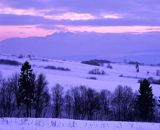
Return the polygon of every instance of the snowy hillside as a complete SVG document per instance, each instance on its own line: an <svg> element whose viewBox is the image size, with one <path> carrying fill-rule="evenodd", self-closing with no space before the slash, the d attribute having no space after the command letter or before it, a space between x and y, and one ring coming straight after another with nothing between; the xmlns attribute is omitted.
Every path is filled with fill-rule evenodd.
<svg viewBox="0 0 160 130"><path fill-rule="evenodd" d="M50 88L52 87L57 83L61 84L65 89L77 86L84 85L93 88L97 90L107 89L111 91L112 91L119 85L128 86L132 88L133 90L137 91L139 87L139 83L138 82L140 79L152 77L152 79L159 80L160 78L156 73L160 68L159 66L139 65L140 72L138 73L137 74L135 65L131 64L123 63L115 63L105 64L102 66L96 66L84 64L77 62L59 60L55 60L51 59L34 57L28 58L25 57L21 58L17 56L5 55L0 55L0 59L8 59L17 61L21 63L23 63L27 60L29 61L33 68L34 72L38 74L41 73L45 74ZM16 66L10 65L0 64L0 71L4 77L11 76L12 73L20 72L20 70L21 66ZM160 85L156 84L150 84L153 88L153 92L155 96L159 96L160 95L160 91L159 89ZM98 69L105 72L105 74L103 75L97 75L89 74L89 70L90 71L96 69ZM53 69L49 67L55 67L60 69ZM61 70L62 68L68 69L67 71ZM112 67L112 68L107 67L108 65Z"/></svg>
<svg viewBox="0 0 160 130"><path fill-rule="evenodd" d="M44 119L40 118L38 119L30 118L31 119L23 118L24 119L18 118L0 118L0 129L3 130L159 130L160 128L160 124L158 123L151 123L133 122L125 122L107 121L82 121L78 120L60 119L49 119L51 118Z"/></svg>

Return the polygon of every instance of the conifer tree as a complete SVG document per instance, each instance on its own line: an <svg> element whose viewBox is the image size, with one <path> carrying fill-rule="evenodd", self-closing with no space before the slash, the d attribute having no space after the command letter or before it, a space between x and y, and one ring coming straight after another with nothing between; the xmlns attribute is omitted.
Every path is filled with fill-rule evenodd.
<svg viewBox="0 0 160 130"><path fill-rule="evenodd" d="M145 121L151 121L153 119L154 115L154 106L155 102L154 104L155 101L153 97L152 90L152 86L151 88L150 84L147 79L144 79L140 84L139 93L136 103L137 114L138 114L140 120Z"/></svg>
<svg viewBox="0 0 160 130"><path fill-rule="evenodd" d="M18 98L18 102L19 106L23 106L24 104L25 108L25 112L26 110L25 116L27 117L31 117L31 112L34 101L34 97L35 81L35 75L33 73L31 66L27 60L23 65L22 64L21 71L19 81L19 85Z"/></svg>

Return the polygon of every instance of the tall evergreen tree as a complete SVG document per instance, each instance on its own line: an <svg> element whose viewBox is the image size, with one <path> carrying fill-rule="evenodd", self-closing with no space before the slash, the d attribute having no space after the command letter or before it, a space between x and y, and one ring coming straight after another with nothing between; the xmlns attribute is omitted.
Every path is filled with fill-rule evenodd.
<svg viewBox="0 0 160 130"><path fill-rule="evenodd" d="M155 102L154 104L155 101L153 97L152 91L152 87L150 85L149 81L146 79L145 79L140 83L139 94L137 98L136 105L136 107L138 116L140 120L145 121L151 121L153 119L154 115L154 106Z"/></svg>
<svg viewBox="0 0 160 130"><path fill-rule="evenodd" d="M35 75L33 73L31 66L27 60L22 66L19 80L19 84L18 99L19 106L25 105L26 111L25 115L23 116L30 117L31 117L31 112L34 101L34 97L35 81Z"/></svg>

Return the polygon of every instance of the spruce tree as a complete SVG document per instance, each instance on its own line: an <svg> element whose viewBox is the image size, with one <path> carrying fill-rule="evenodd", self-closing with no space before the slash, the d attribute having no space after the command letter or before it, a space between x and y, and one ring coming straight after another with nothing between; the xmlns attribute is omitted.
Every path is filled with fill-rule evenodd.
<svg viewBox="0 0 160 130"><path fill-rule="evenodd" d="M136 104L137 112L138 115L140 120L145 121L151 121L153 119L154 115L154 106L155 102L154 104L155 101L153 97L152 91L152 87L150 85L149 81L146 79L145 79L140 83L139 94L137 98Z"/></svg>
<svg viewBox="0 0 160 130"><path fill-rule="evenodd" d="M33 71L31 67L31 66L27 60L23 65L22 64L21 71L19 81L19 87L18 96L18 100L19 106L22 106L22 108L24 104L25 108L25 112L26 110L25 116L27 117L31 117L31 112L34 101L34 96L35 80L35 74L34 76Z"/></svg>

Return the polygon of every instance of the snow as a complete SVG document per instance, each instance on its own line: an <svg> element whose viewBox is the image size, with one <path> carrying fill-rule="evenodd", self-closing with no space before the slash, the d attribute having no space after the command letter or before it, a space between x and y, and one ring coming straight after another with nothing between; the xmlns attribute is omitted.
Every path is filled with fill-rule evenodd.
<svg viewBox="0 0 160 130"><path fill-rule="evenodd" d="M56 60L45 58L34 57L30 58L18 58L17 56L5 55L0 55L0 59L6 59L15 60L24 63L27 59L33 67L34 72L37 74L41 73L45 74L48 82L49 89L51 89L54 85L58 83L64 87L65 89L69 89L69 88L82 85L96 89L98 91L105 89L112 91L119 85L127 86L131 87L134 91L138 91L139 85L138 80L142 78L145 78L152 77L155 79L160 79L160 76L156 76L156 70L160 70L159 66L139 65L140 71L141 72L137 73L136 74L136 69L135 65L132 65L124 63L113 63L109 64L114 68L112 69L106 68L107 64L103 66L98 67L90 65L83 64L79 62L72 61ZM13 73L20 72L20 70L21 66L17 66L5 65L0 64L0 71L3 75L3 76L7 77L13 74ZM96 68L100 68L98 69L103 70L106 72L106 75L94 75L88 74L89 71ZM51 66L68 68L72 71L63 71L57 70L45 69L46 66ZM160 86L160 85L152 84L151 85L153 88L153 92L155 96L159 96L160 92L159 88ZM91 77L96 77L97 79L98 80L87 79ZM120 75L124 75L121 78ZM149 72L149 74L146 73Z"/></svg>
<svg viewBox="0 0 160 130"><path fill-rule="evenodd" d="M112 91L119 85L127 86L131 87L134 91L138 91L139 86L138 79L152 77L155 79L160 79L160 76L156 76L156 70L160 70L160 66L139 65L140 73L136 73L135 65L131 65L124 63L111 63L112 69L106 68L107 64L103 66L98 67L90 65L83 64L79 62L56 60L44 58L35 57L31 59L29 58L18 58L17 56L5 55L0 55L0 59L7 59L19 61L20 63L24 63L27 59L32 66L35 73L37 74L41 73L45 74L48 82L49 90L57 83L63 86L65 90L66 90L72 87L83 85L96 89L98 91L105 89ZM0 130L58 130L160 130L160 123L152 123L132 122L128 122L106 121L85 121L65 119L58 119L44 118L38 119L32 118L26 119L28 118L0 118ZM0 71L4 77L8 77L15 73L20 72L21 66L4 65L0 64ZM94 75L88 74L89 71L96 68L106 71L106 75ZM46 66L51 66L68 68L72 71L63 71L57 70L45 69ZM155 96L160 96L160 85L150 84L153 88L153 92ZM98 80L87 79L90 77L96 77ZM121 74L124 77L120 77ZM149 72L149 74L146 73Z"/></svg>
<svg viewBox="0 0 160 130"><path fill-rule="evenodd" d="M152 123L134 122L127 122L109 121L89 121L81 120L63 119L45 118L23 118L0 118L0 130L159 130L160 128L160 123Z"/></svg>

